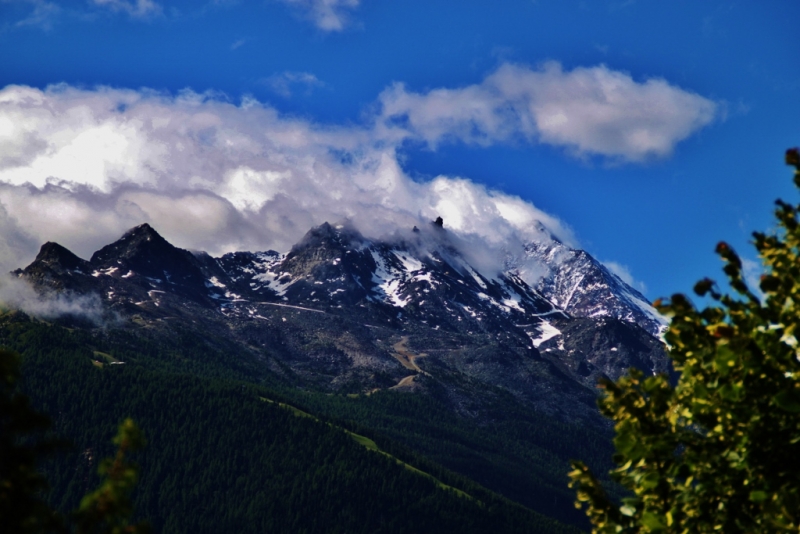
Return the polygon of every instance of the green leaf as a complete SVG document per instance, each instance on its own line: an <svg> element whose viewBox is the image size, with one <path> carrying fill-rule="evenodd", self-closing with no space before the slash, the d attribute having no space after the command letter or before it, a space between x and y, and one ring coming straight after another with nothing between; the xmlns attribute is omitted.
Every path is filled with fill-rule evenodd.
<svg viewBox="0 0 800 534"><path fill-rule="evenodd" d="M625 432L620 434L614 439L614 443L618 451L622 454L626 455L630 455L637 446L637 440L636 436L629 432Z"/></svg>
<svg viewBox="0 0 800 534"><path fill-rule="evenodd" d="M650 472L645 476L641 479L640 484L644 489L652 489L658 486L659 480L660 482L660 477L658 473L654 472Z"/></svg>
<svg viewBox="0 0 800 534"><path fill-rule="evenodd" d="M775 395L773 398L774 403L783 410L795 413L800 413L800 400L795 392L787 390L784 390Z"/></svg>
<svg viewBox="0 0 800 534"><path fill-rule="evenodd" d="M657 531L662 530L667 526L660 516L652 512L644 512L641 521L642 524L652 531Z"/></svg>
<svg viewBox="0 0 800 534"><path fill-rule="evenodd" d="M723 386L720 390L720 396L726 400L735 402L740 400L742 396L743 387L741 382L736 383L730 383Z"/></svg>
<svg viewBox="0 0 800 534"><path fill-rule="evenodd" d="M778 229L770 234L754 233L756 248L764 265L760 288L769 295L763 301L749 290L743 278L741 259L726 242L718 244L717 252L722 256L733 294L725 294L709 279L701 280L694 288L698 296L709 296L718 304L698 311L685 295L677 294L657 309L672 320L665 337L674 369L681 374L676 386L634 373L604 386L608 394L603 401L603 413L614 419L615 437L617 467L612 476L636 497L622 500L621 507L593 504L586 510L597 532L743 532L762 534L777 532L800 532L797 481L787 466L796 464L800 413L800 384L796 384L800 323L800 208L778 200L776 213ZM800 150L793 149L786 160L799 167L794 183L800 188ZM741 491L750 498L741 503Z"/></svg>
<svg viewBox="0 0 800 534"><path fill-rule="evenodd" d="M721 345L717 347L715 359L717 369L723 376L728 374L731 368L735 365L738 358L737 354L727 345Z"/></svg>

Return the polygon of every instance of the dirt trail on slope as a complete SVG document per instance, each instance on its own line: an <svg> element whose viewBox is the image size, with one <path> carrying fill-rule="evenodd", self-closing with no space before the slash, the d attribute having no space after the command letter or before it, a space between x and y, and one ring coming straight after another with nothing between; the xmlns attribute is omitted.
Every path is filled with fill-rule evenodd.
<svg viewBox="0 0 800 534"><path fill-rule="evenodd" d="M395 385L388 389L393 389L411 386L414 382L415 378L419 375L410 375L402 379Z"/></svg>
<svg viewBox="0 0 800 534"><path fill-rule="evenodd" d="M417 359L426 357L428 355L424 353L417 354L410 351L407 346L409 340L409 336L403 336L400 341L393 345L393 350L395 351L392 355L406 368L419 374L423 374L431 377L431 375L419 367L416 362ZM411 385L418 374L414 374L403 378L394 386L390 389Z"/></svg>

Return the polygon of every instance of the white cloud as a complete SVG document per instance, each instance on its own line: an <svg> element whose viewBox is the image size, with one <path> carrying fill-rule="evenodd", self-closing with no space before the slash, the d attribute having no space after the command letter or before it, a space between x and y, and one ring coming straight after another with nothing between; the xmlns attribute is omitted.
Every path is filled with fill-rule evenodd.
<svg viewBox="0 0 800 534"><path fill-rule="evenodd" d="M521 139L532 143L539 142L563 147L578 157L597 155L616 160L637 162L670 155L676 144L719 117L719 104L672 85L662 79L651 78L639 83L625 73L612 70L603 65L566 71L557 62L550 62L537 69L506 63L478 84L456 89L436 89L423 93L410 92L401 84L395 84L381 94L383 126L389 134L417 137L434 147L440 143L455 140L478 145L487 145Z"/></svg>
<svg viewBox="0 0 800 534"><path fill-rule="evenodd" d="M577 245L567 225L520 198L489 190L465 178L441 176L425 182L413 181L402 169L397 152L409 138L435 146L450 139L473 144L490 144L520 139L566 146L578 155L595 154L632 161L668 154L674 144L713 118L716 104L658 80L639 82L603 66L565 72L553 63L539 70L506 64L479 84L459 89L437 89L418 95L397 84L380 95L380 107L360 125L333 126L281 115L274 109L247 97L237 105L218 95L185 91L177 95L100 87L89 91L58 84L44 90L13 85L0 90L0 268L7 270L27 264L43 241L57 241L85 258L135 225L149 221L177 246L219 254L233 250L286 250L314 225L348 219L367 236L382 237L444 216L446 228L500 266L505 249L542 238L537 220L567 244ZM630 281L629 272L611 263L610 268Z"/></svg>
<svg viewBox="0 0 800 534"><path fill-rule="evenodd" d="M760 288L760 283L761 277L764 273L764 267L762 263L758 261L741 256L743 277L750 291L763 301L765 300L765 295Z"/></svg>
<svg viewBox="0 0 800 534"><path fill-rule="evenodd" d="M115 12L127 13L132 18L143 19L162 14L163 10L162 6L154 0L83 0L79 2L71 2L40 0L0 0L0 5L12 5L20 6L17 10L24 15L12 25L16 27L38 27L46 31L50 30L60 18L70 17L87 18L84 16L98 8Z"/></svg>
<svg viewBox="0 0 800 534"><path fill-rule="evenodd" d="M367 236L382 237L444 216L446 227L462 239L494 249L492 256L499 265L501 245L525 242L539 235L532 222L541 220L556 234L569 242L572 234L561 222L519 198L492 191L466 179L441 176L422 184L411 179L402 170L396 152L398 147L370 125L334 127L281 116L273 109L248 98L238 105L189 91L174 97L154 92L108 89L83 90L58 85L44 90L11 85L0 91L0 195L1 223L9 228L0 235L0 253L10 268L22 266L33 258L39 243L57 241L84 257L120 236L127 229L146 220L177 245L218 254L232 250L286 250L314 225L348 219Z"/></svg>
<svg viewBox="0 0 800 534"><path fill-rule="evenodd" d="M350 22L349 11L356 9L360 5L360 0L280 0L283 2L298 9L320 29L324 31L342 31Z"/></svg>
<svg viewBox="0 0 800 534"><path fill-rule="evenodd" d="M643 294L646 294L647 290L646 285L643 283L635 280L628 267L617 262L611 261L604 261L603 264L606 268L618 277L624 282L637 290Z"/></svg>
<svg viewBox="0 0 800 534"><path fill-rule="evenodd" d="M306 72L298 72L289 71L271 76L262 82L276 93L281 96L288 98L292 96L294 90L299 87L304 89L304 94L309 95L315 87L321 87L325 85L313 74Z"/></svg>
<svg viewBox="0 0 800 534"><path fill-rule="evenodd" d="M90 0L91 3L97 6L110 9L116 12L124 12L133 17L142 18L160 14L163 8L157 3L152 0L137 0L133 1L127 0Z"/></svg>
<svg viewBox="0 0 800 534"><path fill-rule="evenodd" d="M13 25L17 27L36 26L44 30L50 30L57 16L62 10L56 3L44 0L0 0L0 4L6 4L27 5L32 8L23 18L16 21Z"/></svg>
<svg viewBox="0 0 800 534"><path fill-rule="evenodd" d="M29 284L13 275L4 274L0 276L0 307L17 309L34 316L47 319L67 315L71 315L85 319L99 325L104 323L102 302L97 294L77 295L67 292L45 295L38 294Z"/></svg>
<svg viewBox="0 0 800 534"><path fill-rule="evenodd" d="M26 233L8 214L4 207L0 204L0 273L6 273L20 267L18 260L29 256L41 243L35 238Z"/></svg>

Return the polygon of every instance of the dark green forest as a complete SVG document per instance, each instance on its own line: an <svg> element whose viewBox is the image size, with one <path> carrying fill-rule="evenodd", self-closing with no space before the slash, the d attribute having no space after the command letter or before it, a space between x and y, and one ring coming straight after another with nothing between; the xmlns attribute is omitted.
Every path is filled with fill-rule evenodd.
<svg viewBox="0 0 800 534"><path fill-rule="evenodd" d="M467 476L474 481L532 509L566 522L582 525L583 517L574 509L574 495L568 487L565 468L571 459L579 458L602 469L611 461L612 449L609 437L595 429L566 424L522 408L509 397L501 397L492 411L492 422L480 425L455 415L442 403L431 397L382 391L369 396L329 396L306 392L286 392L295 404L309 411L351 424L356 429L368 429L382 447L400 457L409 449L451 470Z"/></svg>
<svg viewBox="0 0 800 534"><path fill-rule="evenodd" d="M160 349L145 338L124 333L96 335L87 331L30 320L18 313L3 316L0 343L23 354L22 388L37 409L50 415L54 433L69 439L71 448L48 459L41 465L50 483L49 502L64 513L76 508L82 495L97 485L97 462L114 451L110 441L119 422L131 416L147 436L148 446L133 459L140 465L140 478L134 496L136 519L147 519L156 532L576 532L574 527L564 526L435 463L449 457L455 465L476 460L476 445L488 456L471 470L487 479L512 472L515 454L527 465L546 464L530 477L548 476L548 462L561 463L536 451L511 449L492 455L493 442L485 436L512 436L511 430L499 427L471 434L432 402L401 394L353 398L304 393L288 398L289 388L276 381L266 388L269 379L251 374L246 359L225 364L225 350L194 342L184 351L167 346ZM316 416L304 416L280 403L298 406ZM505 485L519 484L519 491L526 491L526 481L510 478ZM374 439L382 453L364 445ZM188 361L193 373L179 371ZM548 499L545 485L540 497Z"/></svg>

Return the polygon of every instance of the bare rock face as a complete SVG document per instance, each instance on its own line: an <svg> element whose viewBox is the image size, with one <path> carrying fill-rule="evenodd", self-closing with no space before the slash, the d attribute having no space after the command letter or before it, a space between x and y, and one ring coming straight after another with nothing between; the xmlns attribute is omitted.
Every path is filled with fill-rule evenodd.
<svg viewBox="0 0 800 534"><path fill-rule="evenodd" d="M33 282L43 291L72 291L87 292L97 288L93 281L86 279L85 275L91 272L91 267L89 263L83 260L61 245L51 242L44 243L33 263L24 269L17 269L14 274Z"/></svg>
<svg viewBox="0 0 800 534"><path fill-rule="evenodd" d="M668 361L658 335L664 323L642 296L584 251L570 249L552 239L528 246L521 257L503 273L483 273L469 263L454 244L440 219L393 242L369 240L348 226L324 224L309 231L289 252L234 252L218 258L174 247L147 224L138 226L85 261L55 243L45 244L33 264L15 273L43 291L97 293L110 311L137 328L145 326L154 337L189 331L213 344L233 343L253 353L262 364L307 387L334 392L370 392L381 388L447 398L455 410L475 415L497 395L511 395L523 404L567 419L597 421L595 383L601 377L617 378L631 366L649 373L668 372ZM534 267L542 276L531 278Z"/></svg>
<svg viewBox="0 0 800 534"><path fill-rule="evenodd" d="M104 247L93 254L90 263L97 272L105 273L112 271L118 276L137 276L152 280L157 280L160 284L195 300L202 299L205 294L205 277L202 271L202 261L188 251L175 247L168 242L148 224L143 224L130 230L117 241Z"/></svg>

